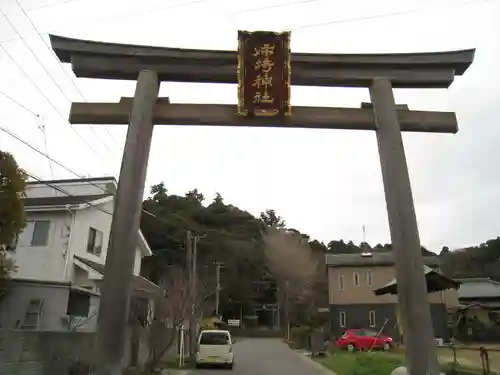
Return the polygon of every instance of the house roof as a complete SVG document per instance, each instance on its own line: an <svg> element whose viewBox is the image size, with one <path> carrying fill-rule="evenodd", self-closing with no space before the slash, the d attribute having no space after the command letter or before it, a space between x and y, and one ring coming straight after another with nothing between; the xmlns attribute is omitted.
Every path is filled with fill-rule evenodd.
<svg viewBox="0 0 500 375"><path fill-rule="evenodd" d="M51 180L37 181L39 180L33 181L28 181L27 184L30 185L42 184L43 185L47 184L68 183L89 182L116 181L115 177L111 176L107 176L109 177L93 177L87 178L67 179Z"/></svg>
<svg viewBox="0 0 500 375"><path fill-rule="evenodd" d="M489 278L471 278L467 279L456 279L461 282L461 286L458 290L459 298L465 298L469 299L478 298L500 298L500 282L492 280Z"/></svg>
<svg viewBox="0 0 500 375"><path fill-rule="evenodd" d="M141 276L133 275L132 280L132 286L134 291L140 294L159 295L164 293L163 289L157 285ZM104 276L104 272L105 266L101 264L84 258L76 255L73 257L78 260L94 270Z"/></svg>
<svg viewBox="0 0 500 375"><path fill-rule="evenodd" d="M395 264L394 256L392 252L374 252L369 256L364 256L359 253L353 254L326 254L326 264L330 267L355 267L384 266L391 266ZM431 266L438 266L442 265L442 261L436 256L424 256L423 258L426 265Z"/></svg>
<svg viewBox="0 0 500 375"><path fill-rule="evenodd" d="M92 195L82 195L60 196L38 197L29 197L24 199L24 206L27 207L55 206L76 205L87 203L91 203L100 199L112 196L112 194L94 194Z"/></svg>
<svg viewBox="0 0 500 375"><path fill-rule="evenodd" d="M439 272L432 269L424 264L423 272L424 272L427 288L428 293L445 290L452 289L458 289L461 283L457 281L445 276ZM375 290L374 291L375 295L393 294L397 294L398 292L396 279L394 279L384 286Z"/></svg>

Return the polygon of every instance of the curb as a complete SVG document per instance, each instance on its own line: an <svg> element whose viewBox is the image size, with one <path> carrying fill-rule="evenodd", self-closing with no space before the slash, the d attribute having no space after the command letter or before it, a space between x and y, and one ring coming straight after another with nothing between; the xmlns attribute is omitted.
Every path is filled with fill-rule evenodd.
<svg viewBox="0 0 500 375"><path fill-rule="evenodd" d="M161 375L184 375L188 374L188 370L172 369L165 369L161 371Z"/></svg>
<svg viewBox="0 0 500 375"><path fill-rule="evenodd" d="M306 354L308 352L301 352L294 350L292 350L293 353L299 357L302 361L307 363L311 366L314 367L325 375L337 375L336 373L317 362L313 360Z"/></svg>

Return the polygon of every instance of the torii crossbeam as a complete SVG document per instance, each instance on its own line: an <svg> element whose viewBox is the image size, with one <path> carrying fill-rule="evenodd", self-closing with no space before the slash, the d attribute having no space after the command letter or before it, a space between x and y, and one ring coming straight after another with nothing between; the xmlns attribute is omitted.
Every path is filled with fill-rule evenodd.
<svg viewBox="0 0 500 375"><path fill-rule="evenodd" d="M237 53L232 51L197 50L104 43L66 38L50 35L52 46L61 62L70 63L77 77L128 80L138 80L134 98L124 98L118 103L73 103L69 120L75 124L129 124L116 199L106 262L104 284L100 306L97 350L100 357L100 368L103 374L121 374L125 349L125 329L127 321L129 293L151 139L154 124L225 126L260 126L371 130L376 130L392 242L395 256L400 309L405 335L406 363L413 375L437 374L439 370L424 276L421 271L423 267L418 229L401 131L454 133L458 130L455 113L441 112L410 111L406 106L395 106L393 88L448 88L456 75L463 75L473 61L475 50L429 53L389 54L319 54L293 53L291 60L291 85L355 87L368 87L372 103L353 108L294 107L291 116L285 119L240 117L236 115L236 106L208 104L172 104L166 99L157 99L160 81L212 83L237 83Z"/></svg>

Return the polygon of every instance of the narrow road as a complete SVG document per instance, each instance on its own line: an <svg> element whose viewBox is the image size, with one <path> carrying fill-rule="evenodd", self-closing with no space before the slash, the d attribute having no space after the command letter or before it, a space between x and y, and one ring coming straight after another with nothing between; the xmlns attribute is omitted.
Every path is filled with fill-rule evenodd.
<svg viewBox="0 0 500 375"><path fill-rule="evenodd" d="M235 363L233 370L212 368L214 369L199 369L190 371L189 375L324 375L324 372L302 359L290 349L281 339L254 338L237 339L236 345L234 343Z"/></svg>

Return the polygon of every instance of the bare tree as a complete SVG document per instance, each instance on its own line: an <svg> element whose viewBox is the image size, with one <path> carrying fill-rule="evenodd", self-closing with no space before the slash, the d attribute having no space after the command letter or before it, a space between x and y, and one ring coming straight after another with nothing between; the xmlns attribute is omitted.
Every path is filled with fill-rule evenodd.
<svg viewBox="0 0 500 375"><path fill-rule="evenodd" d="M154 307L153 319L149 327L149 356L146 362L146 371L153 372L161 360L177 341L181 327L188 322L188 318L191 311L191 306L190 285L188 272L182 267L172 266L167 268L165 273L159 282L159 286L166 291L165 297L159 296L153 301ZM194 298L195 307L197 312L201 313L201 305L213 292L210 287L210 280L205 272L198 272L197 279L197 292ZM196 318L201 319L201 315Z"/></svg>
<svg viewBox="0 0 500 375"><path fill-rule="evenodd" d="M265 243L265 255L269 269L274 277L279 290L278 296L280 304L285 307L285 317L287 326L289 326L291 310L296 301L300 301L306 304L310 300L316 278L318 266L318 257L314 254L309 245L307 239L293 231L288 231L284 229L278 229L269 227L262 235Z"/></svg>

